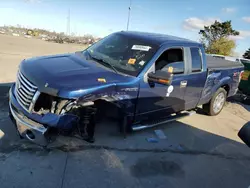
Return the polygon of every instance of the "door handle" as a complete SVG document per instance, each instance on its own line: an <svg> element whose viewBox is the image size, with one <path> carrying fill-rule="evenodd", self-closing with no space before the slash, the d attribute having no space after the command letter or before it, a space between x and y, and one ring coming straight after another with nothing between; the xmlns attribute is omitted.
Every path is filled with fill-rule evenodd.
<svg viewBox="0 0 250 188"><path fill-rule="evenodd" d="M187 86L187 82L188 81L184 80L180 82L180 87L183 88L181 87L186 87Z"/></svg>

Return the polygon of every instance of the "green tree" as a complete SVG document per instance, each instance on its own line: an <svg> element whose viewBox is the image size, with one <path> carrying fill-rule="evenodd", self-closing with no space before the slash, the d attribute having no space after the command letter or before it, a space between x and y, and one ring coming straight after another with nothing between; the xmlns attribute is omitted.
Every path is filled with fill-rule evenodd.
<svg viewBox="0 0 250 188"><path fill-rule="evenodd" d="M224 37L217 40L213 41L212 41L210 45L206 50L207 53L214 54L218 54L227 56L232 54L233 53L233 49L237 46L236 45L234 41Z"/></svg>
<svg viewBox="0 0 250 188"><path fill-rule="evenodd" d="M247 50L246 51L243 55L244 58L249 59L250 59L250 48Z"/></svg>
<svg viewBox="0 0 250 188"><path fill-rule="evenodd" d="M199 33L201 36L201 41L203 44L207 53L214 53L218 54L219 53L222 55L230 55L230 54L235 47L236 45L234 41L229 39L230 36L236 36L240 34L240 33L232 28L232 26L231 21L227 21L223 22L215 21L212 25L208 26L204 26L204 29L199 31Z"/></svg>

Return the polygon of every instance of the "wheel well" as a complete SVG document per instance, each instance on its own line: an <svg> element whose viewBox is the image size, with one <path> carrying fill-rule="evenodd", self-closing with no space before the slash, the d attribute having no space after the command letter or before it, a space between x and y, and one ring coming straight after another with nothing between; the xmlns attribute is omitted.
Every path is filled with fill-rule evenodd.
<svg viewBox="0 0 250 188"><path fill-rule="evenodd" d="M96 108L97 108L98 116L102 116L104 118L109 118L118 119L120 115L120 111L121 109L114 104L110 102L103 100L99 99L99 100L94 101Z"/></svg>
<svg viewBox="0 0 250 188"><path fill-rule="evenodd" d="M221 86L221 88L225 89L227 93L228 96L230 89L230 88L228 84L224 84L226 85Z"/></svg>

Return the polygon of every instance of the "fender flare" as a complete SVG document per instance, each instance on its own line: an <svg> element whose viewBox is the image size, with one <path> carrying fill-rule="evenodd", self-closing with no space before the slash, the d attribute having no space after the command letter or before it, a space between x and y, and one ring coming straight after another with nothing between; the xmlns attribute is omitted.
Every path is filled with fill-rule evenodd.
<svg viewBox="0 0 250 188"><path fill-rule="evenodd" d="M231 84L230 84L232 80L229 76L228 76L224 78L219 81L212 90L213 95L219 88L227 86L225 87L229 87L225 90L227 90L227 92L229 92L231 87Z"/></svg>

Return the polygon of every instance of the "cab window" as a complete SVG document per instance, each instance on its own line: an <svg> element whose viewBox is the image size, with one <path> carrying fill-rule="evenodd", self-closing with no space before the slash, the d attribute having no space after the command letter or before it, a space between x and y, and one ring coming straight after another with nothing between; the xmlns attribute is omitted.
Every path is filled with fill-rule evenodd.
<svg viewBox="0 0 250 188"><path fill-rule="evenodd" d="M173 68L173 74L183 74L185 69L184 66L183 50L181 48L178 48L174 49L170 49L165 51L158 59L155 64L155 70L158 71L156 70L168 71L168 68L171 67Z"/></svg>

